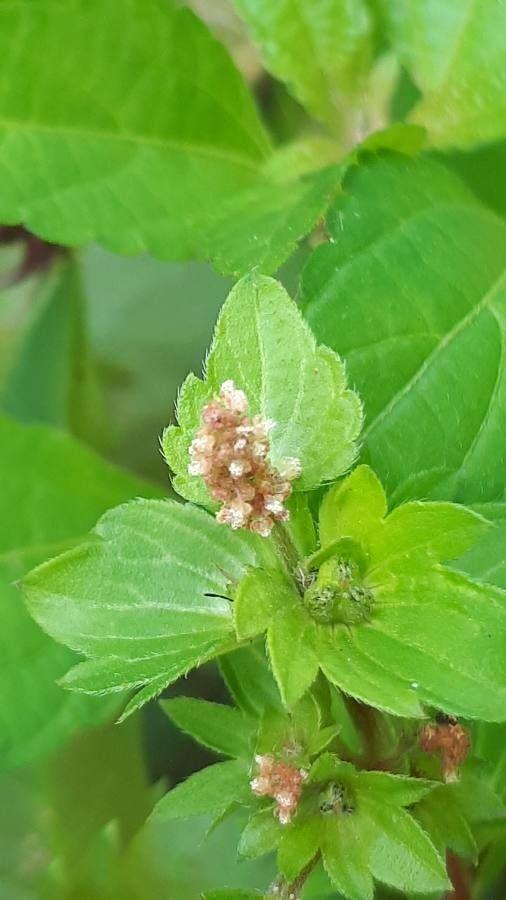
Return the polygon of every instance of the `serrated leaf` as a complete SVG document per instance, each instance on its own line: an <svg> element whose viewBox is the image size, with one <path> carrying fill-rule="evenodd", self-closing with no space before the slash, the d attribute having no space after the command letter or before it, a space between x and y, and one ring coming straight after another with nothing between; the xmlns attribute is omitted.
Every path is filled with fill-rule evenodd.
<svg viewBox="0 0 506 900"><path fill-rule="evenodd" d="M427 892L448 890L451 886L443 861L427 835L409 814L404 810L388 805L388 807L376 802L372 803L367 799L367 813L376 830L376 836L370 848L369 865L375 878L402 891Z"/></svg>
<svg viewBox="0 0 506 900"><path fill-rule="evenodd" d="M303 178L280 182L265 178L250 188L220 202L205 233L200 254L210 258L219 271L238 277L254 267L266 274L274 273L295 249L299 240L309 234L325 214L330 203L338 193L345 170L344 166L335 165L318 172L309 174Z"/></svg>
<svg viewBox="0 0 506 900"><path fill-rule="evenodd" d="M296 828L286 827L282 833L277 856L279 871L290 881L294 880L299 874L314 858L318 852L321 844L321 830L313 817L301 820Z"/></svg>
<svg viewBox="0 0 506 900"><path fill-rule="evenodd" d="M254 858L261 856L274 850L278 845L282 835L282 828L273 813L272 807L269 807L253 814L248 821L242 833L238 848L239 855L245 858Z"/></svg>
<svg viewBox="0 0 506 900"><path fill-rule="evenodd" d="M365 796L369 794L376 799L383 798L386 803L391 803L401 806L408 806L418 802L432 792L438 785L434 782L419 778L412 778L400 775L396 775L386 772L367 771L358 773L357 784L361 793Z"/></svg>
<svg viewBox="0 0 506 900"><path fill-rule="evenodd" d="M223 48L214 40L201 22L188 10L173 2L161 4L155 0L131 0L121 8L112 0L74 0L69 4L24 1L13 6L2 4L0 57L3 61L2 144L0 164L10 190L4 192L1 211L2 222L23 222L46 239L74 245L97 239L114 251L131 252L149 250L156 256L181 258L195 253L204 224L210 217L217 202L254 183L269 144L247 89ZM68 68L62 81L59 63L62 45L67 48ZM14 70L7 48L17 46L17 62ZM43 64L35 63L41 43L45 48ZM59 104L48 102L57 95ZM107 41L96 39L106 33Z"/></svg>
<svg viewBox="0 0 506 900"><path fill-rule="evenodd" d="M344 537L351 537L361 543L370 531L376 528L387 512L387 503L384 490L378 478L370 467L361 465L356 467L347 479L332 486L326 493L319 509L319 531L320 543L323 548Z"/></svg>
<svg viewBox="0 0 506 900"><path fill-rule="evenodd" d="M433 143L438 146L470 145L496 139L504 135L504 123L506 108L504 100L505 86L503 76L503 36L506 26L503 4L497 0L479 0L475 2L449 4L443 0L432 0L421 4L407 0L386 0L384 6L388 11L391 37L402 62L424 95L411 114L411 120L426 126Z"/></svg>
<svg viewBox="0 0 506 900"><path fill-rule="evenodd" d="M336 243L316 250L305 271L303 290L307 317L318 339L330 345L346 359L351 381L361 393L367 415L363 456L381 477L393 501L422 496L471 503L495 500L503 489L502 436L501 424L505 400L502 358L504 323L503 267L506 230L447 169L430 161L377 160L350 172L343 200L335 208L328 223Z"/></svg>
<svg viewBox="0 0 506 900"><path fill-rule="evenodd" d="M477 853L477 846L456 792L453 785L445 785L438 787L419 803L416 808L415 816L429 836L442 855L449 849L460 856L476 861Z"/></svg>
<svg viewBox="0 0 506 900"><path fill-rule="evenodd" d="M0 697L0 757L3 764L9 766L25 764L56 749L77 730L104 720L113 714L113 705L64 692L55 682L78 660L74 653L49 639L28 616L19 593L11 584L37 562L77 542L106 508L142 492L152 496L158 494L158 489L111 466L64 434L45 427L21 425L5 417L0 417L0 469L9 475L3 479L0 502L0 603L2 610L1 650L2 670Z"/></svg>
<svg viewBox="0 0 506 900"><path fill-rule="evenodd" d="M277 599L279 590L286 591L286 579L282 572L278 572L274 570L252 569L241 581L234 596L233 614L236 633L239 640L247 640L255 637L265 631L277 609Z"/></svg>
<svg viewBox="0 0 506 900"><path fill-rule="evenodd" d="M161 707L179 727L201 743L220 753L230 756L251 756L253 739L256 732L255 722L236 709L225 705L187 697L180 697L160 701Z"/></svg>
<svg viewBox="0 0 506 900"><path fill-rule="evenodd" d="M361 426L361 406L356 394L347 388L344 369L339 359L325 347L318 347L295 305L281 285L273 279L252 275L240 281L231 292L220 314L206 368L207 397L217 392L224 381L231 379L247 394L251 414L261 414L277 423L270 436L271 460L278 466L285 457L296 457L301 461L302 475L295 482L295 490L307 490L336 477L351 465L356 454L355 442ZM195 397L202 398L205 391L195 378L185 384L178 405L179 433L171 431L164 440L164 451L170 466L187 480L187 449L198 426ZM201 482L201 478L192 478L192 482ZM175 484L181 490L181 481Z"/></svg>
<svg viewBox="0 0 506 900"><path fill-rule="evenodd" d="M215 816L223 812L235 803L247 805L251 802L252 794L249 784L247 767L239 761L231 760L210 766L190 776L183 782L171 789L156 805L152 815L156 819L188 818L211 813Z"/></svg>
<svg viewBox="0 0 506 900"><path fill-rule="evenodd" d="M382 710L407 717L421 715L420 701L454 714L500 722L506 717L506 672L502 650L506 628L504 593L494 586L476 583L442 566L440 562L458 555L489 526L478 514L457 505L439 502L410 502L380 519L385 500L378 481L362 466L328 492L322 504L322 535L330 541L329 551L346 554L345 540L355 540L363 554L364 570L361 575L373 598L373 606L363 622L348 629L338 626L319 625L310 643L327 678L347 693ZM305 615L301 603L296 614ZM341 537L341 545L332 541Z"/></svg>
<svg viewBox="0 0 506 900"><path fill-rule="evenodd" d="M315 629L314 623L307 614L295 592L289 588L285 592L285 597L278 593L278 609L268 628L267 643L272 668L283 701L288 708L293 707L310 687L317 675L319 666L316 652Z"/></svg>
<svg viewBox="0 0 506 900"><path fill-rule="evenodd" d="M244 712L260 719L266 710L281 710L283 707L280 695L262 644L258 642L247 646L242 646L232 652L221 657L219 665L228 689L231 695L237 704Z"/></svg>
<svg viewBox="0 0 506 900"><path fill-rule="evenodd" d="M326 823L323 850L323 860L325 868L332 882L343 895L350 900L372 900L374 894L373 881L369 868L368 849L363 842L361 834L361 821L350 815L333 819Z"/></svg>
<svg viewBox="0 0 506 900"><path fill-rule="evenodd" d="M277 77L287 82L289 90L318 117L336 129L351 124L346 121L346 114L353 103L357 104L363 90L371 54L371 22L367 6L360 0L314 0L308 10L300 0L285 0L281 3L271 3L267 0L235 0L236 7L247 23L253 38L259 45L267 68Z"/></svg>
<svg viewBox="0 0 506 900"><path fill-rule="evenodd" d="M85 676L92 675L92 682L83 686L83 669L67 677L67 684L81 690L116 690L145 685L164 676L168 682L210 656L230 648L234 644L231 605L222 595L256 561L255 549L261 539L232 533L201 510L167 501L138 501L110 511L96 525L93 540L34 570L25 580L27 600L32 615L55 638L92 658L84 667Z"/></svg>

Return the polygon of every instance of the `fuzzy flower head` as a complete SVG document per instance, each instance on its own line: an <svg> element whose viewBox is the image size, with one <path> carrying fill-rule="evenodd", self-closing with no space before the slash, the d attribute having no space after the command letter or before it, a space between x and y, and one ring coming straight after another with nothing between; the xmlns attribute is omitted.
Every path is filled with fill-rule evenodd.
<svg viewBox="0 0 506 900"><path fill-rule="evenodd" d="M286 459L281 469L276 469L269 461L269 433L276 423L260 416L249 417L248 412L248 401L244 392L236 388L234 382L230 380L222 384L219 393L202 410L201 425L190 447L189 475L202 477L212 498L222 504L216 519L234 529L244 528L266 537L270 534L276 521L287 521L289 514L284 505L292 490L291 482L301 474L300 462L295 458Z"/></svg>
<svg viewBox="0 0 506 900"><path fill-rule="evenodd" d="M423 727L419 736L419 743L422 749L428 754L439 753L441 758L442 774L445 782L450 783L458 780L458 771L461 764L465 761L470 749L470 739L469 732L452 717L443 715L435 724L428 724Z"/></svg>
<svg viewBox="0 0 506 900"><path fill-rule="evenodd" d="M308 772L304 769L297 769L284 762L276 761L272 755L256 755L255 761L258 767L258 774L250 782L252 791L258 796L268 796L273 798L276 802L275 814L279 821L283 825L289 824L296 813L303 783L307 780Z"/></svg>

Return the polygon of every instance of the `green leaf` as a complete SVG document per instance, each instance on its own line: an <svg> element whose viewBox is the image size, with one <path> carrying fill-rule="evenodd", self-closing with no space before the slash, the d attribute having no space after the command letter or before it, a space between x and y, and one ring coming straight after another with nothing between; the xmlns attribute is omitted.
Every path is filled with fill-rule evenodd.
<svg viewBox="0 0 506 900"><path fill-rule="evenodd" d="M329 686L331 691L330 700L330 706L332 717L339 725L339 739L346 749L353 756L360 756L364 753L363 739L360 730L355 723L349 711L344 698L341 693L333 686Z"/></svg>
<svg viewBox="0 0 506 900"><path fill-rule="evenodd" d="M199 424L203 400L218 391L223 381L231 379L247 393L251 414L261 414L277 423L271 434L271 459L276 466L286 457L296 456L302 464L302 475L295 483L295 490L307 490L336 477L351 465L356 454L355 442L361 427L361 406L356 394L347 388L344 369L337 356L324 347L318 347L296 306L279 283L269 278L252 275L240 281L231 292L220 314L206 368L206 386L193 377L185 382L179 399L177 411L180 431L171 430L164 436L164 450L168 463L185 480L174 483L177 490L186 494L186 483L202 483L186 475L188 463L188 447Z"/></svg>
<svg viewBox="0 0 506 900"><path fill-rule="evenodd" d="M454 567L470 575L473 580L478 580L494 584L501 588L506 589L506 561L504 555L504 548L506 541L506 503L487 503L475 507L476 511L487 519L492 520L491 526L481 539L454 563Z"/></svg>
<svg viewBox="0 0 506 900"><path fill-rule="evenodd" d="M316 250L305 271L303 289L307 318L318 339L331 346L346 359L351 383L360 391L366 412L363 455L384 482L393 502L409 497L433 497L471 503L495 500L503 489L504 476L501 454L502 422L505 399L502 358L505 323L503 277L506 230L501 222L484 209L451 172L430 161L409 161L398 159L378 160L351 171L343 198L330 217L329 226L335 243Z"/></svg>
<svg viewBox="0 0 506 900"><path fill-rule="evenodd" d="M280 266L294 251L299 240L311 232L325 214L330 203L338 193L345 170L343 166L334 165L300 179L281 180L265 177L248 190L243 190L219 203L204 235L199 253L211 259L218 270L237 277L254 267L266 274L276 272Z"/></svg>
<svg viewBox="0 0 506 900"><path fill-rule="evenodd" d="M283 701L288 708L293 707L310 687L317 675L319 666L315 648L315 625L304 609L299 596L289 586L285 588L284 596L278 593L278 610L269 626L267 634L267 644L272 667Z"/></svg>
<svg viewBox="0 0 506 900"><path fill-rule="evenodd" d="M438 146L468 145L497 139L505 134L504 124L506 109L504 97L503 60L503 35L506 28L506 18L503 4L498 0L477 0L473 2L449 4L443 0L430 0L424 3L417 3L412 0L384 0L389 16L391 37L401 60L424 95L411 114L411 120L425 126L433 143Z"/></svg>
<svg viewBox="0 0 506 900"><path fill-rule="evenodd" d="M256 560L255 549L262 540L251 535L233 533L200 510L168 501L139 500L109 512L99 521L91 541L33 571L24 581L30 612L52 636L93 658L80 670L67 676L67 686L86 691L117 691L149 684L165 677L165 685L204 659L234 645L231 604L222 596Z"/></svg>
<svg viewBox="0 0 506 900"><path fill-rule="evenodd" d="M79 541L106 508L141 493L156 495L158 489L111 466L64 434L45 427L20 425L5 417L0 417L0 468L9 475L3 481L0 499L0 601L2 624L0 641L2 665L0 696L0 761L7 766L24 764L57 748L77 730L102 721L113 713L112 703L70 694L62 690L55 682L78 660L71 651L55 643L41 631L25 610L19 593L11 584L36 563Z"/></svg>
<svg viewBox="0 0 506 900"><path fill-rule="evenodd" d="M412 778L400 775L395 775L387 772L365 771L358 774L357 783L361 792L365 796L370 795L377 799L383 798L386 803L393 803L400 806L407 806L416 803L433 791L438 785L433 782L419 778Z"/></svg>
<svg viewBox="0 0 506 900"><path fill-rule="evenodd" d="M283 709L280 695L263 647L260 642L247 646L242 646L232 652L221 657L219 665L228 689L231 695L237 704L245 713L260 719L266 710L279 710Z"/></svg>
<svg viewBox="0 0 506 900"><path fill-rule="evenodd" d="M114 439L114 457L128 468L147 473L165 483L166 468L161 454L155 452L163 422L176 399L179 386L190 368L195 370L201 363L202 348L209 339L216 316L230 286L228 281L215 274L209 266L197 263L162 262L146 255L130 258L109 253L95 245L80 253L89 324L89 339L93 356L100 361L100 380L107 407L107 422ZM184 291L185 304L177 302Z"/></svg>
<svg viewBox="0 0 506 900"><path fill-rule="evenodd" d="M442 855L449 849L458 855L476 862L477 852L477 846L464 813L457 793L454 789L454 785L440 786L416 806L415 816L429 836Z"/></svg>
<svg viewBox="0 0 506 900"><path fill-rule="evenodd" d="M238 710L225 705L187 697L181 697L160 701L161 707L179 727L201 743L220 753L230 756L251 756L253 739L256 732L255 722Z"/></svg>
<svg viewBox="0 0 506 900"><path fill-rule="evenodd" d="M93 437L102 424L98 394L90 359L84 320L84 308L80 272L76 262L71 259L61 263L42 281L33 311L20 340L0 394L0 404L5 411L20 421L59 426L82 438Z"/></svg>
<svg viewBox="0 0 506 900"><path fill-rule="evenodd" d="M382 519L376 518L381 508L378 483L360 466L343 483L329 491L322 505L325 534L350 537L359 541L367 557L365 580L373 592L374 604L369 620L351 630L318 628L317 655L326 676L352 695L387 711L408 716L416 714L417 698L454 714L501 722L506 714L506 672L501 648L506 630L506 611L503 592L489 585L476 583L441 566L440 562L459 554L483 533L488 524L476 513L448 503L406 503ZM363 517L370 498L368 517Z"/></svg>
<svg viewBox="0 0 506 900"><path fill-rule="evenodd" d="M359 542L363 541L370 531L376 528L387 512L387 503L384 490L379 480L370 467L362 465L355 468L348 478L331 487L324 496L319 513L319 531L320 543L323 548L344 537L355 539Z"/></svg>
<svg viewBox="0 0 506 900"><path fill-rule="evenodd" d="M240 582L234 597L233 613L235 629L239 640L248 640L264 632L267 628L277 608L278 591L286 591L286 579L282 572L278 572L274 570L252 569Z"/></svg>
<svg viewBox="0 0 506 900"><path fill-rule="evenodd" d="M238 848L239 855L245 858L255 858L271 852L278 846L282 833L282 827L274 815L271 806L253 814L248 821L242 833Z"/></svg>
<svg viewBox="0 0 506 900"><path fill-rule="evenodd" d="M133 252L148 250L156 256L180 258L197 253L200 237L218 202L255 183L269 144L248 91L227 54L194 15L174 2L161 4L158 0L130 0L122 9L112 0L75 0L67 5L43 0L35 5L26 0L15 5L1 4L0 57L3 61L2 81L5 87L0 108L2 143L0 163L8 188L3 195L0 217L6 223L24 222L31 230L49 240L75 245L96 239L114 251ZM60 64L62 46L67 49L68 66L62 81ZM6 50L13 44L17 47L16 65ZM46 48L40 65L39 47Z"/></svg>
<svg viewBox="0 0 506 900"><path fill-rule="evenodd" d="M278 867L287 880L294 880L299 874L314 858L319 850L321 839L321 833L315 822L314 817L299 821L297 829L288 827L282 833L277 856Z"/></svg>
<svg viewBox="0 0 506 900"><path fill-rule="evenodd" d="M358 0L313 0L310 10L299 0L286 0L282 3L271 3L267 0L235 0L236 7L245 20L255 42L259 44L267 68L278 78L287 82L289 90L319 118L335 128L347 124L346 115L354 101L356 106L363 90L371 56L371 23L366 4Z"/></svg>
<svg viewBox="0 0 506 900"><path fill-rule="evenodd" d="M426 892L447 890L451 887L442 858L424 831L405 810L380 804L376 801L364 800L367 804L367 811L376 833L370 849L369 865L375 878L402 891Z"/></svg>
<svg viewBox="0 0 506 900"><path fill-rule="evenodd" d="M337 817L325 823L325 836L323 848L323 858L325 869L336 888L349 900L372 900L374 892L368 856L368 848L364 844L361 833L362 820L359 816L350 815Z"/></svg>
<svg viewBox="0 0 506 900"><path fill-rule="evenodd" d="M215 816L219 816L235 803L247 805L251 802L252 795L248 779L248 771L243 763L233 760L210 766L192 775L185 781L170 790L156 805L152 815L158 819L186 818L211 813Z"/></svg>

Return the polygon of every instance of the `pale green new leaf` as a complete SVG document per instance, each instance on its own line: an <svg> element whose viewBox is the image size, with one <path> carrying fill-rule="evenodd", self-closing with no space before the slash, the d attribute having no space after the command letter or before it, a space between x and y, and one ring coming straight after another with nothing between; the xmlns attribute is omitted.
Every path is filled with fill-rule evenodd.
<svg viewBox="0 0 506 900"><path fill-rule="evenodd" d="M216 818L235 803L248 806L251 802L252 795L249 783L248 770L244 763L235 760L231 760L210 766L192 775L185 781L172 788L156 805L152 815L157 819L189 818L210 813Z"/></svg>
<svg viewBox="0 0 506 900"><path fill-rule="evenodd" d="M457 2L442 0L381 0L389 21L391 38L403 64L408 70L423 96L411 114L412 120L425 126L435 146L465 146L497 139L505 135L506 109L506 80L504 74L504 34L506 30L506 11L501 0L464 0Z"/></svg>
<svg viewBox="0 0 506 900"><path fill-rule="evenodd" d="M348 124L345 117L354 101L356 105L363 89L371 58L371 22L367 7L363 0L315 0L309 5L302 0L284 0L274 3L269 0L235 0L235 5L245 20L254 40L259 46L268 69L278 78L286 82L290 90L315 116L331 125L335 130Z"/></svg>
<svg viewBox="0 0 506 900"><path fill-rule="evenodd" d="M271 461L278 466L286 457L297 457L301 462L302 474L293 485L296 490L308 490L344 472L352 463L356 454L355 442L360 431L362 412L357 395L346 387L345 370L339 358L325 347L318 346L295 304L276 280L252 274L240 281L233 289L221 311L207 363L205 385L192 375L185 383L179 399L177 412L181 430L168 429L164 437L164 450L168 463L181 479L175 481L175 488L188 497L186 486L194 484L201 490L201 478L188 478L188 447L198 426L204 399L217 392L224 381L231 379L248 395L250 414L260 414L277 422L270 435Z"/></svg>
<svg viewBox="0 0 506 900"><path fill-rule="evenodd" d="M361 395L366 413L363 456L380 476L394 502L407 497L435 497L471 503L495 500L504 488L503 422L506 405L506 386L502 352L506 318L503 268L506 245L505 225L481 206L456 177L436 162L403 160L378 160L351 172L343 199L334 209L329 223L335 243L316 250L305 271L303 289L307 317L318 339L333 347L346 361L350 379Z"/></svg>
<svg viewBox="0 0 506 900"><path fill-rule="evenodd" d="M231 604L223 595L256 560L255 549L261 539L246 534L236 535L201 510L168 501L137 501L110 511L99 521L91 541L39 567L24 580L29 609L38 622L56 639L92 658L68 678L68 686L85 691L117 691L165 680L166 684L208 657L234 645Z"/></svg>
<svg viewBox="0 0 506 900"><path fill-rule="evenodd" d="M360 466L345 481L329 490L322 508L324 532L331 539L346 537L356 540L364 551L367 562L364 577L374 594L374 604L369 620L351 629L319 629L317 648L320 664L327 677L353 696L387 711L407 716L416 715L419 700L454 714L500 722L506 717L506 670L503 651L506 632L506 608L503 591L493 586L475 582L442 566L442 562L458 555L483 534L488 524L481 516L460 506L439 502L410 502L399 507L385 518L381 518L380 487L366 467Z"/></svg>
<svg viewBox="0 0 506 900"><path fill-rule="evenodd" d="M0 417L0 467L5 474L0 495L0 602L2 622L0 641L1 654L0 703L0 761L8 766L26 763L58 747L77 730L99 722L113 713L111 703L66 692L56 683L78 659L70 650L55 643L38 627L25 610L21 595L13 585L31 566L78 542L106 508L139 494L156 495L158 489L111 466L64 434L46 427L21 425L5 417Z"/></svg>
<svg viewBox="0 0 506 900"><path fill-rule="evenodd" d="M201 743L222 754L235 757L242 756L252 757L252 743L256 730L256 723L239 710L225 705L187 697L180 697L160 701L161 707L178 726Z"/></svg>
<svg viewBox="0 0 506 900"><path fill-rule="evenodd" d="M22 223L48 240L77 245L96 240L117 252L149 251L157 257L178 258L199 255L200 241L217 204L257 182L260 164L269 152L268 140L243 80L225 51L190 10L170 0L162 3L157 0L71 0L67 3L24 0L0 4L0 51L2 91L0 102L0 168L3 184L0 217L4 223ZM62 72L62 47L67 61Z"/></svg>

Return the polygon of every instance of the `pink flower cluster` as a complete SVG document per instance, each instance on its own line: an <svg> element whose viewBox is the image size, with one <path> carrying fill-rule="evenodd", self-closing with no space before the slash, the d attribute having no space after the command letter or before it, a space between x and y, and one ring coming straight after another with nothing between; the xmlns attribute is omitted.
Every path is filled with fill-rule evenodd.
<svg viewBox="0 0 506 900"><path fill-rule="evenodd" d="M189 474L203 478L212 498L222 504L217 516L218 520L234 529L245 528L266 537L270 535L275 521L287 521L289 514L284 505L292 490L291 482L301 474L301 466L296 458L285 459L282 469L278 470L268 461L269 445L269 433L276 424L260 416L248 417L248 401L244 392L236 388L232 380L222 383L219 394L203 407L200 427L189 449L191 461L188 467Z"/></svg>
<svg viewBox="0 0 506 900"><path fill-rule="evenodd" d="M276 761L272 755L256 755L255 760L258 766L258 775L250 782L253 792L259 796L270 796L277 802L275 814L282 825L289 824L296 813L303 783L307 780L308 772L304 769L296 769L284 762Z"/></svg>

